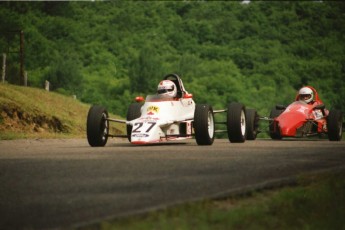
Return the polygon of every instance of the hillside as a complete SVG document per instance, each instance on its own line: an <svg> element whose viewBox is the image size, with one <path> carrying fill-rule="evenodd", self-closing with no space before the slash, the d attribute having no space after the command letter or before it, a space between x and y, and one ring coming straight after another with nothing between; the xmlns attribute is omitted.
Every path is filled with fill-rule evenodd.
<svg viewBox="0 0 345 230"><path fill-rule="evenodd" d="M93 1L87 2L69 1L65 2L45 1L5 1L0 3L0 51L7 54L7 81L13 84L19 84L19 70L20 30L23 30L25 67L28 74L29 86L42 88L46 79L51 82L51 90L68 95L76 95L82 102L90 104L104 104L112 113L126 116L127 102L139 94L144 95L155 91L159 81L168 73L177 73L182 77L186 89L193 94L196 103L208 103L218 109L233 101L244 103L247 107L256 108L262 116L267 116L274 104L288 104L294 99L296 91L305 84L314 86L328 108L335 108L345 111L345 18L345 1L252 1L248 4L244 4L239 1Z"/></svg>
<svg viewBox="0 0 345 230"><path fill-rule="evenodd" d="M39 89L27 87L22 87L0 83L0 139L27 138L53 138L86 137L86 123L87 113L90 106L70 97Z"/></svg>

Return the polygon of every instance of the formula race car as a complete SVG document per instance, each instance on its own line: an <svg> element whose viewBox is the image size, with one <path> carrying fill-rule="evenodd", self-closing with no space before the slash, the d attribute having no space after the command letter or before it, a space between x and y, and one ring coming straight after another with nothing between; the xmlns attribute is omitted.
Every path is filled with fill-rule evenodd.
<svg viewBox="0 0 345 230"><path fill-rule="evenodd" d="M343 115L341 111L337 110L330 110L325 109L325 105L319 100L316 90L314 88L307 86L312 89L315 97L317 101L322 103L309 104L299 100L296 95L296 100L288 106L277 105L276 107L272 109L269 118L261 118L261 120L269 120L269 133L271 138L277 140L287 137L304 137L317 136L321 137L327 135L330 141L341 141L343 130Z"/></svg>
<svg viewBox="0 0 345 230"><path fill-rule="evenodd" d="M177 91L176 97L172 98L166 98L159 95L148 95L145 100L141 97L136 97L136 102L131 104L128 109L126 120L113 119L108 117L108 112L103 106L95 105L90 108L87 119L87 138L90 146L104 146L107 142L108 137L127 137L130 143L139 145L156 143L173 140L181 140L195 137L196 141L198 145L212 145L215 137L215 132L228 132L228 137L230 142L244 142L246 138L246 113L245 106L236 102L230 103L226 109L220 110L213 110L211 105L205 104L195 104L191 96L184 88L181 78L175 74L170 74L165 76L164 80L170 80L176 85ZM109 126L110 122L116 122L126 124L127 135L115 135L109 133ZM215 122L214 114L227 112L227 120L223 122ZM226 125L227 130L215 130L215 123Z"/></svg>

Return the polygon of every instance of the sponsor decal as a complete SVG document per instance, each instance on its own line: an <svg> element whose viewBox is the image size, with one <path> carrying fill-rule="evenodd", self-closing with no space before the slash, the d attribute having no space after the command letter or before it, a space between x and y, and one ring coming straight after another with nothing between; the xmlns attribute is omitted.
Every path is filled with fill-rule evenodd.
<svg viewBox="0 0 345 230"><path fill-rule="evenodd" d="M147 137L150 135L143 133L135 133L137 134L132 134L132 137L136 137L139 138L143 137Z"/></svg>
<svg viewBox="0 0 345 230"><path fill-rule="evenodd" d="M309 109L308 108L303 106L301 107L297 110L297 111L301 113L305 114L305 111Z"/></svg>
<svg viewBox="0 0 345 230"><path fill-rule="evenodd" d="M159 107L157 106L151 105L153 106L149 106L147 109L147 113L149 114L150 113L159 113Z"/></svg>
<svg viewBox="0 0 345 230"><path fill-rule="evenodd" d="M140 121L145 122L158 121L159 119L160 118L152 117L143 117L139 119Z"/></svg>

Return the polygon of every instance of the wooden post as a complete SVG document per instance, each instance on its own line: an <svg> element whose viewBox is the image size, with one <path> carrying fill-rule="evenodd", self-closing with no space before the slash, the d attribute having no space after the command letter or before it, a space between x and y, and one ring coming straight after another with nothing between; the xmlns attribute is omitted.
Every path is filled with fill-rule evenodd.
<svg viewBox="0 0 345 230"><path fill-rule="evenodd" d="M28 74L26 70L24 73L24 86L27 87Z"/></svg>
<svg viewBox="0 0 345 230"><path fill-rule="evenodd" d="M49 91L50 84L49 81L46 80L45 83L45 90L48 91Z"/></svg>
<svg viewBox="0 0 345 230"><path fill-rule="evenodd" d="M2 82L4 83L5 82L6 72L6 55L7 54L3 53L3 58L2 73Z"/></svg>
<svg viewBox="0 0 345 230"><path fill-rule="evenodd" d="M24 85L24 33L21 29L20 34L20 85Z"/></svg>

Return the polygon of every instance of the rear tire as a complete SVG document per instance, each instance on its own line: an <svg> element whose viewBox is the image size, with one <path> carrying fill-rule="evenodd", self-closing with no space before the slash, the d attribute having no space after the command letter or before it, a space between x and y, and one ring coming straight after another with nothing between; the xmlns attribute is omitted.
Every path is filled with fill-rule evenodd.
<svg viewBox="0 0 345 230"><path fill-rule="evenodd" d="M342 131L343 120L343 116L341 111L337 110L331 110L328 115L327 120L328 137L330 141L339 141L342 139L342 135L343 129Z"/></svg>
<svg viewBox="0 0 345 230"><path fill-rule="evenodd" d="M195 138L198 145L212 145L214 141L214 135L215 129L214 120L214 116L212 107L206 104L196 104L196 106L194 116L194 120L193 125L195 134Z"/></svg>
<svg viewBox="0 0 345 230"><path fill-rule="evenodd" d="M282 138L279 128L276 122L272 121L270 121L269 128L269 132L271 139L276 140L281 140ZM270 113L270 118L273 119L277 117L283 112L282 110L278 110L275 108L273 108Z"/></svg>
<svg viewBox="0 0 345 230"><path fill-rule="evenodd" d="M140 103L131 103L127 111L127 118L126 116L127 121L130 121L139 118L141 115L141 110L142 104ZM127 132L127 137L129 141L130 143L131 141L132 126L128 125L126 126Z"/></svg>
<svg viewBox="0 0 345 230"><path fill-rule="evenodd" d="M259 118L257 113L255 109L246 109L246 124L247 140L255 140L257 136L258 132L258 126Z"/></svg>
<svg viewBox="0 0 345 230"><path fill-rule="evenodd" d="M103 107L98 105L93 105L89 110L87 118L87 137L89 145L93 147L101 147L106 145L108 138L109 127L108 114L107 110Z"/></svg>
<svg viewBox="0 0 345 230"><path fill-rule="evenodd" d="M245 142L246 138L246 117L245 106L239 103L235 102L232 103L228 105L227 114L227 129L229 141L233 143L241 143Z"/></svg>

